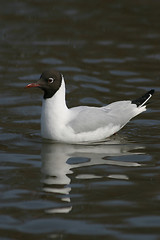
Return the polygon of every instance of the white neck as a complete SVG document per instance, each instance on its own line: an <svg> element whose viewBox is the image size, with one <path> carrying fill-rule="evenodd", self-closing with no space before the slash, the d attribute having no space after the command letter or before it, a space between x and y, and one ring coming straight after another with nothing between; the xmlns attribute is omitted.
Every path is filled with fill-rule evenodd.
<svg viewBox="0 0 160 240"><path fill-rule="evenodd" d="M43 103L51 104L52 105L52 109L53 107L58 109L62 108L66 108L67 106L66 107L65 96L65 84L63 76L62 77L62 82L60 88L58 90L51 98L43 99Z"/></svg>
<svg viewBox="0 0 160 240"><path fill-rule="evenodd" d="M62 77L62 81L61 85L59 89L51 98L43 99L42 104L41 123L41 132L42 136L48 138L53 130L54 131L59 128L67 121L68 117L68 112L69 110L66 105L65 96L65 84L63 76Z"/></svg>

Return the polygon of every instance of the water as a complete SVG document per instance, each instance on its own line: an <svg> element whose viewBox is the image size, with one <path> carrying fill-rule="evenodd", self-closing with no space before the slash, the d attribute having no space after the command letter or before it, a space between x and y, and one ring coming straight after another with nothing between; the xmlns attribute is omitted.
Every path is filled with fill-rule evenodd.
<svg viewBox="0 0 160 240"><path fill-rule="evenodd" d="M1 88L0 103L1 109L0 116L0 188L1 192L0 203L0 240L31 239L115 239L131 240L135 239L156 240L160 239L160 206L159 172L160 164L159 156L160 142L159 96L160 86L159 80L160 72L159 68L160 54L160 28L159 1L117 1L36 1L13 0L15 1L2 1L0 28L0 80ZM67 102L70 107L78 105L100 106L120 99L134 99L142 95L146 91L154 88L156 93L148 107L148 111L135 118L118 134L112 137L106 142L93 145L73 145L47 142L42 140L40 136L40 117L42 92L38 89L24 89L25 85L39 78L41 71L53 67L64 74L67 84Z"/></svg>

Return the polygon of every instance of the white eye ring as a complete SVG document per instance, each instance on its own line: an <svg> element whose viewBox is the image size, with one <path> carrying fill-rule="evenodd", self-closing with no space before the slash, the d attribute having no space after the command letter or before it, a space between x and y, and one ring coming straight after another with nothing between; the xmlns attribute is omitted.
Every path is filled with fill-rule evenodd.
<svg viewBox="0 0 160 240"><path fill-rule="evenodd" d="M49 78L48 81L49 83L53 83L54 79L53 78Z"/></svg>

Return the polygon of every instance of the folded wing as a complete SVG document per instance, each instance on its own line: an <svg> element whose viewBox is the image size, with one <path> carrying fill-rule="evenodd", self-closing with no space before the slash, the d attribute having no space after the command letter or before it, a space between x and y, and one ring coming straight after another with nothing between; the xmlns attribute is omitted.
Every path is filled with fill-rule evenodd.
<svg viewBox="0 0 160 240"><path fill-rule="evenodd" d="M137 106L130 101L120 101L107 105L108 106L97 108L99 107L88 107L86 106L73 108L71 109L73 117L71 121L68 124L74 131L76 133L88 132L97 130L99 128L104 128L107 126L113 127L118 126L120 130L130 119L142 112L146 110L145 107L138 108Z"/></svg>

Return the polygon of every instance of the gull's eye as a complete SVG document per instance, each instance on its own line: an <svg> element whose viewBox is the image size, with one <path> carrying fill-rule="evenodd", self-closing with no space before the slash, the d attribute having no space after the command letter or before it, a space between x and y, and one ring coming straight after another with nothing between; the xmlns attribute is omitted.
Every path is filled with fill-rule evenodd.
<svg viewBox="0 0 160 240"><path fill-rule="evenodd" d="M54 79L55 78L49 78L48 81L48 83L53 83Z"/></svg>

